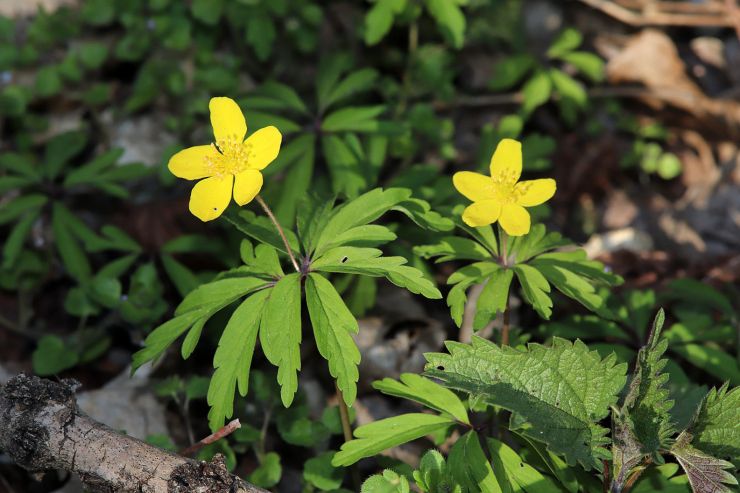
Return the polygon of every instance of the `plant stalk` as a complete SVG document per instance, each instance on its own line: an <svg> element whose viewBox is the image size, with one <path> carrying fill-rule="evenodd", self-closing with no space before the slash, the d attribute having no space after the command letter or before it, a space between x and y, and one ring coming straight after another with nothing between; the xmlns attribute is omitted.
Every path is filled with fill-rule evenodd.
<svg viewBox="0 0 740 493"><path fill-rule="evenodd" d="M335 381L335 387L337 394L338 406L340 414L340 418L345 442L346 443L352 440L353 436L348 407L344 400L343 393ZM352 478L353 484L356 491L360 491L361 485L361 481L356 464L349 467Z"/></svg>
<svg viewBox="0 0 740 493"><path fill-rule="evenodd" d="M509 338L510 326L510 295L507 291L506 304L503 314L503 322L501 332L501 345L505 346L509 345L510 337ZM501 261L504 267L508 269L508 254L507 250L508 236L499 223L498 227L500 239L501 253Z"/></svg>
<svg viewBox="0 0 740 493"><path fill-rule="evenodd" d="M277 220L273 213L269 207L259 194L255 198L260 205L263 209L268 217L274 225L277 231L283 242L287 252L294 267L296 272L300 272L300 268L298 263L287 240L287 238L281 226Z"/></svg>

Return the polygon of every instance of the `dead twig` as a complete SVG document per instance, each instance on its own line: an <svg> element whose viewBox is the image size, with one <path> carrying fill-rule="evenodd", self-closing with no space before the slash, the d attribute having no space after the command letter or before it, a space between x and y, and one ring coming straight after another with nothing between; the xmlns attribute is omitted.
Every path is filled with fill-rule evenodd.
<svg viewBox="0 0 740 493"><path fill-rule="evenodd" d="M621 1L617 3L610 0L578 0L583 3L607 15L624 23L634 26L674 26L697 27L728 27L737 28L737 20L728 15L728 8L712 3L695 4L674 2L629 2ZM728 2L735 4L735 0L728 0Z"/></svg>
<svg viewBox="0 0 740 493"><path fill-rule="evenodd" d="M229 435L241 427L240 419L235 419L230 422L215 432L196 443L180 451L180 455L189 456L196 452L205 446L215 442Z"/></svg>

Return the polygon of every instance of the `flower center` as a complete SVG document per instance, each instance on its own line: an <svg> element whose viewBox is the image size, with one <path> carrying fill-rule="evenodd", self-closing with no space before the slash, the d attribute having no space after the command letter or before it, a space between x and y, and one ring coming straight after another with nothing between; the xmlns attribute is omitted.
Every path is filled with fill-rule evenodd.
<svg viewBox="0 0 740 493"><path fill-rule="evenodd" d="M503 171L492 176L489 184L486 188L486 192L490 194L492 199L505 204L512 203L516 203L517 201L525 191L520 184L517 187L517 177L513 171Z"/></svg>
<svg viewBox="0 0 740 493"><path fill-rule="evenodd" d="M249 168L249 159L252 155L251 148L251 144L246 144L234 135L231 135L224 139L219 140L215 143L211 144L216 152L204 158L206 167L209 171L211 176L222 177L229 175L236 175Z"/></svg>

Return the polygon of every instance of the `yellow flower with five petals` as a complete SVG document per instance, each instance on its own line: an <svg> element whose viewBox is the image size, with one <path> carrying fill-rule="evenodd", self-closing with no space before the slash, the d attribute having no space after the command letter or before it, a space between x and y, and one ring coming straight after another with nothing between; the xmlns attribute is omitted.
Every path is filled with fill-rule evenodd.
<svg viewBox="0 0 740 493"><path fill-rule="evenodd" d="M471 227L480 227L498 222L505 232L511 236L522 236L529 232L531 224L530 213L524 208L542 204L551 198L556 190L556 182L552 179L541 179L518 182L522 171L522 156L521 143L512 139L503 139L496 148L490 163L490 176L472 172L458 172L453 177L453 183L456 189L473 203L464 210L462 220Z"/></svg>
<svg viewBox="0 0 740 493"><path fill-rule="evenodd" d="M258 130L245 140L247 125L244 115L234 100L226 97L214 97L209 102L210 118L214 133L215 142L209 145L193 146L177 153L169 159L168 168L175 176L189 180L199 180L192 189L189 205L190 212L203 221L209 221L218 218L229 204L232 194L237 204L244 205L252 201L259 192L263 183L262 170L270 164L278 155L283 136L275 126L269 126Z"/></svg>

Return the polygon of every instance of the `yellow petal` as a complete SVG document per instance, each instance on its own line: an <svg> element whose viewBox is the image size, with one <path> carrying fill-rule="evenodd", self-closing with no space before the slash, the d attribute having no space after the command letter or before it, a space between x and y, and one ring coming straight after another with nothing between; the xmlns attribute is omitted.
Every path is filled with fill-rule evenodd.
<svg viewBox="0 0 740 493"><path fill-rule="evenodd" d="M501 210L501 205L498 201L490 200L483 200L472 204L463 211L462 218L465 223L472 227L479 227L494 223L499 217Z"/></svg>
<svg viewBox="0 0 740 493"><path fill-rule="evenodd" d="M554 179L540 179L520 182L516 184L515 191L520 194L517 203L522 206L526 207L530 207L542 204L551 198L554 194L556 190L556 183Z"/></svg>
<svg viewBox="0 0 740 493"><path fill-rule="evenodd" d="M189 205L190 212L203 221L209 221L215 219L220 216L229 204L231 197L233 181L233 175L227 175L223 177L212 177L204 179L195 184L192 190Z"/></svg>
<svg viewBox="0 0 740 493"><path fill-rule="evenodd" d="M521 236L526 234L530 231L531 221L530 214L522 206L515 204L506 204L502 207L499 219L500 225L509 236Z"/></svg>
<svg viewBox="0 0 740 493"><path fill-rule="evenodd" d="M521 143L512 139L502 139L498 145L492 157L490 164L490 171L492 177L501 179L507 182L514 183L519 179L522 169L522 152Z"/></svg>
<svg viewBox="0 0 740 493"><path fill-rule="evenodd" d="M250 169L261 170L268 166L278 155L280 148L282 136L278 129L272 125L258 130L248 138L244 143L248 150L249 155L247 163Z"/></svg>
<svg viewBox="0 0 740 493"><path fill-rule="evenodd" d="M251 202L261 189L263 182L262 174L256 170L249 169L237 175L236 174L233 195L235 201L241 206Z"/></svg>
<svg viewBox="0 0 740 493"><path fill-rule="evenodd" d="M210 118L213 129L216 142L232 139L241 142L246 134L247 130L246 120L241 110L235 101L227 97L214 97L209 101Z"/></svg>
<svg viewBox="0 0 740 493"><path fill-rule="evenodd" d="M211 145L202 145L188 148L178 152L169 159L168 167L171 173L180 178L191 180L199 179L204 177L209 176L210 172L206 165L206 159L210 156L216 156L217 150Z"/></svg>
<svg viewBox="0 0 740 493"><path fill-rule="evenodd" d="M478 173L464 171L453 174L453 183L456 189L464 196L473 202L490 199L492 195L491 190L493 184L491 178Z"/></svg>

